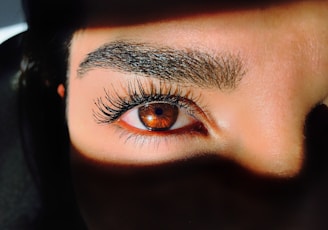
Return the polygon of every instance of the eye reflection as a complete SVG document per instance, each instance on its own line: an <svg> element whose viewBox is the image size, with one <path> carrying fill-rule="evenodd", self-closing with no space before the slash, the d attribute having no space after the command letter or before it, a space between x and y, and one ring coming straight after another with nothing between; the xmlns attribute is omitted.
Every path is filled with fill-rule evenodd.
<svg viewBox="0 0 328 230"><path fill-rule="evenodd" d="M166 103L153 103L151 104L147 104L144 106L139 107L138 112L139 118L142 123L148 130L157 131L162 131L169 130L174 124L177 120L179 114L179 110L177 106Z"/></svg>

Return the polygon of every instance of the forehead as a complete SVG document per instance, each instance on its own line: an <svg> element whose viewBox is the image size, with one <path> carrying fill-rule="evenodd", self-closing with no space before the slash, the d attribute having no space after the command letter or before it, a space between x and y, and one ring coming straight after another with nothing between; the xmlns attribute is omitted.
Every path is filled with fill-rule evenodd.
<svg viewBox="0 0 328 230"><path fill-rule="evenodd" d="M104 0L86 0L82 3L84 4L84 9L88 25L93 25L98 26L111 24L112 25L136 24L174 18L188 17L199 14L203 14L223 12L231 12L251 10L264 9L276 6L280 6L299 3L303 1L297 0L249 0L251 1L237 0L232 1L226 0L204 0L200 1L192 0L178 0L180 1L172 0L160 0L156 1L146 0L141 0L137 1L131 0L114 0L110 1Z"/></svg>

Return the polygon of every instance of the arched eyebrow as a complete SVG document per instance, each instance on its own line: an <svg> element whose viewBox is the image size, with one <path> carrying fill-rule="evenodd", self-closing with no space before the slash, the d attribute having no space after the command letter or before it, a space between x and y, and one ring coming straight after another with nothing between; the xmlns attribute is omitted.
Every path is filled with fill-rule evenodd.
<svg viewBox="0 0 328 230"><path fill-rule="evenodd" d="M77 71L79 77L83 77L88 72L95 69L109 69L126 73L131 73L142 76L154 78L175 83L186 84L191 84L200 87L211 88L215 87L221 89L234 89L245 74L245 67L239 55L228 54L212 55L206 52L202 52L198 50L180 50L167 47L160 47L154 46L144 43L135 43L124 41L115 41L101 46L87 55L85 59L81 62Z"/></svg>

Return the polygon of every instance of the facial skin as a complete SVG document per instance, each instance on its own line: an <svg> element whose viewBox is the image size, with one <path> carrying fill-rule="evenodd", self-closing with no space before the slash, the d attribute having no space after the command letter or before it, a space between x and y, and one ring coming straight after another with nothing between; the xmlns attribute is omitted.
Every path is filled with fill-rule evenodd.
<svg viewBox="0 0 328 230"><path fill-rule="evenodd" d="M281 5L262 9L253 9L201 14L125 26L89 27L75 32L71 42L67 94L67 118L72 150L73 173L81 178L77 171L91 172L95 164L102 168L111 167L141 167L158 166L204 156L214 156L230 162L255 175L271 178L294 178L301 172L306 158L304 128L307 116L316 105L327 103L328 89L328 24L328 3L312 1ZM121 98L129 98L129 94L136 93L140 95L142 90L148 95L154 92L168 94L169 89L183 98L183 106L176 105L179 109L179 121L167 131L149 131L140 123L137 111L145 102L130 108L111 120L106 120L99 109L104 107L101 102L113 109L119 110L114 105ZM209 74L210 84L204 84L197 80L184 79L179 82L175 82L174 72L164 75L150 73L143 61L149 61L150 65L159 66L155 62L179 54L183 56L174 60L187 63L186 56L204 55L218 64L214 70L215 74ZM77 188L77 193L81 193L81 207L90 227L97 229L96 217L90 214L106 193L101 193L101 189L86 189L99 174L80 179ZM141 58L135 69L126 61L116 62L115 51L119 60L127 55L140 57L144 52L146 57ZM191 66L204 73L205 61ZM221 80L212 79L228 77L233 84L224 85ZM93 207L89 201L85 201L87 196L97 199ZM158 58L148 58L152 54L160 54L162 51L165 55ZM87 54L96 54L94 60L87 60ZM162 98L156 102L153 95L151 103L160 102L169 103ZM226 75L220 72L230 69L231 73ZM111 189L104 184L103 191ZM80 160L85 166L79 168ZM111 103L106 99L106 95L110 97Z"/></svg>
<svg viewBox="0 0 328 230"><path fill-rule="evenodd" d="M134 26L113 28L89 28L76 32L72 40L70 63L68 107L68 122L72 144L82 154L94 160L127 164L154 164L193 156L201 153L218 154L231 159L244 166L259 173L281 176L292 176L298 173L302 165L303 153L303 129L306 116L317 103L323 102L328 93L328 81L326 76L328 63L326 48L328 37L326 26L325 10L312 3L283 9L277 8L260 11L249 11L238 13L223 13L198 16ZM139 141L132 137L126 141L127 135L120 135L121 123L117 122L106 125L99 125L93 118L94 102L97 98L105 96L104 89L117 90L120 96L126 96L127 82L137 78L143 81L152 81L152 77L145 77L140 74L121 71L111 68L94 68L85 73L83 77L79 77L77 71L87 54L104 45L116 41L125 41L145 44L155 48L168 47L175 50L194 50L207 53L214 56L226 53L237 55L242 59L245 72L236 88L227 90L216 87L200 87L195 84L185 84L180 87L182 91L191 90L199 99L199 108L207 114L197 117L204 125L208 131L208 135L176 137L151 137L159 134L149 132ZM159 85L158 80L153 83ZM127 128L128 132L135 132Z"/></svg>

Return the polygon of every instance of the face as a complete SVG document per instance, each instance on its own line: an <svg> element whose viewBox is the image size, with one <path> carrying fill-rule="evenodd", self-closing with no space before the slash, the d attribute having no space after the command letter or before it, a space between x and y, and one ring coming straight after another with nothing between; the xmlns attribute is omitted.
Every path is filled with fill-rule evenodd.
<svg viewBox="0 0 328 230"><path fill-rule="evenodd" d="M159 177L150 183L147 191L142 175L156 174L160 170L161 178L177 164L189 164L188 169L205 158L218 160L223 168L238 167L237 171L263 178L294 178L301 172L306 158L304 129L307 116L316 105L327 103L328 87L328 47L328 4L323 1L310 1L260 8L194 14L124 25L95 26L92 22L85 28L75 32L71 41L67 93L67 115L71 144L72 167L79 204L89 227L99 229L114 222L109 213L125 215L125 201L129 200L128 209L138 212L137 207L143 207L147 204L144 192L155 201L170 195L161 186ZM195 176L192 169L184 178L185 182ZM139 188L128 192L128 183L135 185ZM132 175L133 179L124 179L118 175ZM183 173L180 167L172 180ZM139 201L133 200L133 196L138 197ZM177 183L174 191L179 191ZM113 174L121 179L115 180Z"/></svg>

